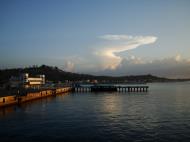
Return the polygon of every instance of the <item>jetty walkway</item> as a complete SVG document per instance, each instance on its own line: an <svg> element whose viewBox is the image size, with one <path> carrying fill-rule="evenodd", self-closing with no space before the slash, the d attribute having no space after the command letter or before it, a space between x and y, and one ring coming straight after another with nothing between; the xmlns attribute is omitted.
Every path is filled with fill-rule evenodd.
<svg viewBox="0 0 190 142"><path fill-rule="evenodd" d="M8 106L10 105L19 104L36 99L37 99L49 96L55 96L59 94L63 94L69 92L147 92L149 87L150 86L141 86L143 85L135 86L123 86L105 85L96 85L98 84L89 86L79 85L75 85L67 87L52 88L48 88L43 90L41 90L34 92L26 92L17 94L10 96L8 96L0 97L0 107Z"/></svg>

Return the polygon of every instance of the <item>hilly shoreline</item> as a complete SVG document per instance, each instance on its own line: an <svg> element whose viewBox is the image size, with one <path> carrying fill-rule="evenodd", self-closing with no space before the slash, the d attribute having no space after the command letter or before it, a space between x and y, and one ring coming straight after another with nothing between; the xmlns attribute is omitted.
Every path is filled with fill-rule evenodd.
<svg viewBox="0 0 190 142"><path fill-rule="evenodd" d="M100 76L85 74L74 73L68 72L62 70L57 67L55 67L44 65L40 65L42 66L35 66L23 68L19 68L7 69L0 70L0 84L2 84L8 82L10 77L13 76L17 76L22 73L28 73L32 76L43 74L46 76L46 80L54 82L62 82L71 81L73 82L82 81L84 82L88 80L96 80L99 82L121 83L124 82L143 82L147 83L154 82L168 82L185 81L189 81L190 79L171 79L160 77L154 76L149 74L147 75L135 75L114 77L112 76Z"/></svg>

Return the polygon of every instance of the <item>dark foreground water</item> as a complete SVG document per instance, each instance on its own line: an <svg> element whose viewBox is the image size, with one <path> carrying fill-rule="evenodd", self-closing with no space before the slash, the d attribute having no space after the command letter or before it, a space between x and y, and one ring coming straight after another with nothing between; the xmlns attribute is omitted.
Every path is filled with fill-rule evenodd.
<svg viewBox="0 0 190 142"><path fill-rule="evenodd" d="M98 142L115 141L168 141L172 142L176 141L180 142L185 141L190 141L190 83L186 82L187 83L160 83L150 84L150 89L148 93L76 93L51 97L33 101L19 106L10 107L5 109L0 109L0 142L13 141L27 142L34 141L82 141L96 141Z"/></svg>

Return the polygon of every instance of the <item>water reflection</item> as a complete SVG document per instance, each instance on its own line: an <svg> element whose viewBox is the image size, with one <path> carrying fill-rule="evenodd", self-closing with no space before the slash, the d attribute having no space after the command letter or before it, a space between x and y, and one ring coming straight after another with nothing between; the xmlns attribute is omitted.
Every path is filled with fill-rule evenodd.
<svg viewBox="0 0 190 142"><path fill-rule="evenodd" d="M2 116L8 115L16 111L17 107L15 106L8 106L6 107L0 108L0 117L4 117Z"/></svg>
<svg viewBox="0 0 190 142"><path fill-rule="evenodd" d="M117 94L108 94L110 95L106 94L101 94L106 96L104 97L103 98L103 99L101 103L103 104L101 104L102 106L102 110L105 112L113 114L119 113L121 110L121 105L120 107L121 101L121 97L118 97Z"/></svg>

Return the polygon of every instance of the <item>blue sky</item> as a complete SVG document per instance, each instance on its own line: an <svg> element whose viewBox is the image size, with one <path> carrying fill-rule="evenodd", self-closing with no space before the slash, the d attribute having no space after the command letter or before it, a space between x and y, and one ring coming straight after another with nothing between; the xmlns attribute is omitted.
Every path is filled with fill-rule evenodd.
<svg viewBox="0 0 190 142"><path fill-rule="evenodd" d="M157 75L172 77L190 77L190 42L189 38L190 28L189 29L190 21L190 0L0 0L0 68L22 67L37 64L37 65L44 64L56 66L69 71L96 74L122 75L151 73ZM149 41L148 37L156 37L155 41L144 44L141 41L145 39ZM127 48L134 42L138 42L137 47L131 49ZM179 70L171 76L169 72L174 69ZM112 50L114 57L106 54ZM162 66L157 69L152 67L156 65ZM113 38L117 36L117 41ZM172 64L171 68L167 67ZM104 38L107 36L111 38ZM158 74L158 69L160 70Z"/></svg>

